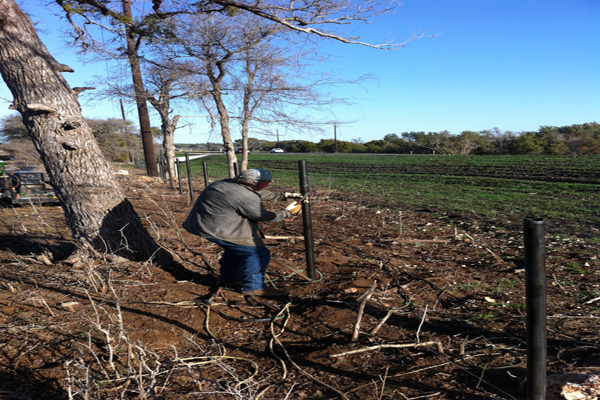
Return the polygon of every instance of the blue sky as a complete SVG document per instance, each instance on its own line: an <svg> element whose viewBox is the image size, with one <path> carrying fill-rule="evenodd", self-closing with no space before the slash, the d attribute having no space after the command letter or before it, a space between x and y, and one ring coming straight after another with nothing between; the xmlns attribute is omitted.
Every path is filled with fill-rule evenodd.
<svg viewBox="0 0 600 400"><path fill-rule="evenodd" d="M401 42L413 32L426 32L437 37L416 40L395 51L380 50L331 42L325 44L325 50L334 57L322 67L334 71L344 78L351 79L369 73L377 78L356 86L335 88L333 94L354 99L353 106L337 106L326 112L332 120L354 122L337 126L338 140L360 139L364 141L380 139L387 134L411 131L449 131L454 134L467 130L479 131L496 127L503 131L532 131L543 125L568 125L600 120L600 0L452 0L406 0L393 14L378 18L369 25L357 26L350 34L374 43L394 36ZM59 61L73 67L77 73L64 75L72 86L81 86L91 79L90 71L100 75L105 68L103 64L83 66L65 49L60 35L56 34L57 21L46 14L34 14L43 30L42 40ZM175 142L207 142L208 126L196 117L194 125L176 131ZM83 104L84 116L96 118L120 118L120 110L113 104L87 106ZM303 139L315 141L334 134L314 135L286 134L285 127L277 127L284 139ZM0 99L10 98L8 90L0 83ZM27 10L38 1L29 0L21 4ZM0 116L9 113L0 101ZM128 118L137 121L132 109Z"/></svg>

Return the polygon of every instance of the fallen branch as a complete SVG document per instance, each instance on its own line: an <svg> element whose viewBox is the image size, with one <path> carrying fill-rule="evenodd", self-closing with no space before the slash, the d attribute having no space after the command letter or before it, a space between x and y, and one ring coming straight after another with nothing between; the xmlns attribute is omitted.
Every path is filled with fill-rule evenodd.
<svg viewBox="0 0 600 400"><path fill-rule="evenodd" d="M390 367L386 368L386 369L384 377L382 381L382 385L379 397L378 396L378 400L382 400L384 394L385 384L387 379L389 368Z"/></svg>
<svg viewBox="0 0 600 400"><path fill-rule="evenodd" d="M426 395L414 397L409 398L403 395L401 396L403 396L405 400L414 400L426 398L437 396L441 394L441 392L438 392L434 393Z"/></svg>
<svg viewBox="0 0 600 400"><path fill-rule="evenodd" d="M274 340L280 347L289 362L302 373L314 381L332 390L338 394L342 398L345 400L349 400L347 396L343 393L334 387L318 379L301 368L295 363L289 355L286 349L281 342L278 337L280 335L274 335L274 332L272 331ZM288 309L290 304L288 303L277 315L276 317L280 316Z"/></svg>
<svg viewBox="0 0 600 400"><path fill-rule="evenodd" d="M345 352L337 354L322 356L328 358L336 358L354 354L386 348L407 348L425 346L432 345L436 345L439 353L442 354L444 353L442 344L438 341L428 341L430 342L417 343L395 344L385 344L377 345L355 350Z"/></svg>
<svg viewBox="0 0 600 400"><path fill-rule="evenodd" d="M378 331L385 323L394 312L394 310L389 310L385 317L380 321L376 327L372 330L371 335L375 335Z"/></svg>
<svg viewBox="0 0 600 400"><path fill-rule="evenodd" d="M600 300L600 297L596 297L596 298L590 300L583 303L584 304L590 304L596 301Z"/></svg>
<svg viewBox="0 0 600 400"><path fill-rule="evenodd" d="M556 278L556 277L553 273L552 277L553 276L554 281L563 291L564 292L566 293L567 291L558 281Z"/></svg>
<svg viewBox="0 0 600 400"><path fill-rule="evenodd" d="M351 341L356 341L358 337L360 325L364 311L365 306L367 302L370 298L375 290L376 289L377 281L375 280L373 284L369 290L365 294L365 295L360 304L354 329Z"/></svg>
<svg viewBox="0 0 600 400"><path fill-rule="evenodd" d="M431 369L436 368L450 364L452 364L452 362L451 361L431 366L420 369L407 372L399 373L392 376L393 377L397 377L405 375L407 375L420 372Z"/></svg>
<svg viewBox="0 0 600 400"><path fill-rule="evenodd" d="M428 305L426 305L425 308L422 320L421 321L416 333L416 340L418 344L420 340L419 337L420 331L423 324L425 320L427 312Z"/></svg>
<svg viewBox="0 0 600 400"><path fill-rule="evenodd" d="M280 240L304 240L304 237L302 236L271 236L267 235L263 238L267 239Z"/></svg>
<svg viewBox="0 0 600 400"><path fill-rule="evenodd" d="M472 240L472 244L475 245L475 239L467 233L465 231L464 235L465 235Z"/></svg>
<svg viewBox="0 0 600 400"><path fill-rule="evenodd" d="M395 242L400 243L446 243L450 242L450 240L438 239L403 239L399 240L394 240Z"/></svg>
<svg viewBox="0 0 600 400"><path fill-rule="evenodd" d="M485 250L489 252L496 260L499 263L504 263L504 260L497 255L489 249L490 248L485 247Z"/></svg>

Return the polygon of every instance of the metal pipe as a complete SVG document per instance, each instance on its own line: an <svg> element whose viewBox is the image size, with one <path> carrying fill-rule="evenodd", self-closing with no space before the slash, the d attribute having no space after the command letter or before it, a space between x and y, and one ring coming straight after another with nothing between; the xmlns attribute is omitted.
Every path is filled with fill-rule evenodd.
<svg viewBox="0 0 600 400"><path fill-rule="evenodd" d="M237 162L234 162L233 165L234 172L234 176L238 176L239 174L238 166Z"/></svg>
<svg viewBox="0 0 600 400"><path fill-rule="evenodd" d="M307 276L314 281L316 278L316 271L314 257L314 245L312 223L310 204L308 195L309 191L309 186L306 160L298 160L299 169L300 193L306 197L302 203L302 212L303 224L306 261L307 271Z"/></svg>
<svg viewBox="0 0 600 400"><path fill-rule="evenodd" d="M174 178L171 174L175 172L170 170L169 164L166 159L166 157L165 156L164 162L165 176L168 176L169 180L170 187L173 188L174 188Z"/></svg>
<svg viewBox="0 0 600 400"><path fill-rule="evenodd" d="M183 193L182 183L181 176L180 162L177 158L175 162L176 166L176 171L178 179L179 188L179 192L181 196Z"/></svg>
<svg viewBox="0 0 600 400"><path fill-rule="evenodd" d="M526 320L527 342L527 400L544 400L546 396L547 343L546 308L546 276L545 259L544 219L524 219L524 237L526 288Z"/></svg>
<svg viewBox="0 0 600 400"><path fill-rule="evenodd" d="M188 179L190 202L193 203L194 201L194 197L192 179L190 164L189 155L187 152L185 155L186 160L186 164Z"/></svg>
<svg viewBox="0 0 600 400"><path fill-rule="evenodd" d="M203 171L204 179L205 188L208 186L209 182L207 167L207 162L205 161L202 162L203 167Z"/></svg>

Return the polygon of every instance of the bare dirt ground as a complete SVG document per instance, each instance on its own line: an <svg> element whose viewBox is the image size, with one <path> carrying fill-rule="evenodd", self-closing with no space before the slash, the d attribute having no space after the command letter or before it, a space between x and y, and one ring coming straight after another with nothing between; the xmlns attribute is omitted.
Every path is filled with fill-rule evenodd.
<svg viewBox="0 0 600 400"><path fill-rule="evenodd" d="M182 197L167 185L138 175L119 178L134 206L157 242L173 255L173 263L112 262L101 260L71 264L64 261L73 248L61 207L0 208L0 398L13 399L335 399L526 399L525 293L521 221L482 221L475 215L449 215L440 210L399 209L359 195L317 192L311 198L318 282L312 282L289 269L306 269L301 217L293 217L269 231L267 235L293 237L267 241L274 257L267 273L274 286L291 291L291 301L246 298L233 291L215 291L216 275L210 267L218 268L219 248L184 232L180 227L191 207L186 193ZM571 373L588 374L600 369L600 311L599 236L597 227L571 227L568 233L549 221L546 238L548 294L548 374ZM361 303L365 306L357 339L352 339ZM372 296L364 303L365 293L374 286ZM266 206L284 208L284 203Z"/></svg>

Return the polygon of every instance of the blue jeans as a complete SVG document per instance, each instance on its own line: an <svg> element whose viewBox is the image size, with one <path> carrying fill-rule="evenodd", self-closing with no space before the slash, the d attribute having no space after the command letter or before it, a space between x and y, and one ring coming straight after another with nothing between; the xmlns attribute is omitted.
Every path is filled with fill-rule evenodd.
<svg viewBox="0 0 600 400"><path fill-rule="evenodd" d="M242 291L254 291L263 289L264 285L264 274L270 261L271 255L270 251L264 246L258 247L240 245L217 239L207 239L220 246L225 251L219 262L220 266L220 276L219 281L221 285L225 286L234 282L243 282Z"/></svg>

